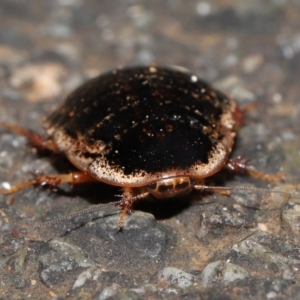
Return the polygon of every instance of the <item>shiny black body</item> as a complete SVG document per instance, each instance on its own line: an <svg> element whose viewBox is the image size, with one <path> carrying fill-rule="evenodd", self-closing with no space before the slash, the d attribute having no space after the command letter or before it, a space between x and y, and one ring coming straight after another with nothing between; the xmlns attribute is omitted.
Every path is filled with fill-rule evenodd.
<svg viewBox="0 0 300 300"><path fill-rule="evenodd" d="M231 109L232 104L226 96L191 74L174 69L151 67L137 67L117 70L102 75L87 82L70 94L62 106L49 117L46 123L46 128L63 128L66 135L75 140L84 138L84 143L93 147L98 140L105 145L104 150L84 151L80 154L89 159L96 159L98 154L104 155L111 168L122 169L125 175L129 174L133 175L145 172L150 174L161 173L166 173L171 169L186 169L197 162L202 165L210 163L211 153L216 150L216 146L224 137L224 128L219 131L222 115Z"/></svg>

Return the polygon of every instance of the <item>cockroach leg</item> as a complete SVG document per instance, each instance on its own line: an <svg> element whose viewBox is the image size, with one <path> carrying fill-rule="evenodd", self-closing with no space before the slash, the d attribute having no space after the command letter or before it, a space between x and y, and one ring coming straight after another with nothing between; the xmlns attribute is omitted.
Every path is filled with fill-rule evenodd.
<svg viewBox="0 0 300 300"><path fill-rule="evenodd" d="M35 178L28 180L12 186L8 189L0 189L0 194L9 194L17 192L30 186L36 185L47 186L53 188L54 188L61 184L65 183L69 183L73 185L88 182L98 181L97 180L87 173L81 172L71 172L73 173L65 174L59 174L51 175L39 174L35 175Z"/></svg>
<svg viewBox="0 0 300 300"><path fill-rule="evenodd" d="M246 114L250 111L257 108L259 105L259 103L255 102L251 103L249 103L249 104L241 108L242 107L237 106L234 112L233 117L236 122L239 128L240 127L245 125L245 114Z"/></svg>
<svg viewBox="0 0 300 300"><path fill-rule="evenodd" d="M269 174L257 171L249 162L250 161L246 160L239 156L240 157L238 157L234 159L230 159L225 166L227 168L237 173L248 174L253 177L258 179L265 180L271 182L277 182L283 180L284 180L285 176L281 173L273 174Z"/></svg>
<svg viewBox="0 0 300 300"><path fill-rule="evenodd" d="M55 153L59 153L60 151L54 141L50 139L46 139L41 135L33 131L25 129L19 126L15 125L8 124L3 122L0 122L0 126L20 135L26 137L26 138L30 144L31 144L35 147L40 150L49 150Z"/></svg>
<svg viewBox="0 0 300 300"><path fill-rule="evenodd" d="M135 201L142 199L148 196L149 194L149 192L147 192L141 193L136 196L133 195L133 191L132 188L125 187L123 191L123 195L121 200L118 206L120 206L122 210L120 216L118 224L118 229L121 230L122 230L125 220L127 214L132 212L132 206Z"/></svg>

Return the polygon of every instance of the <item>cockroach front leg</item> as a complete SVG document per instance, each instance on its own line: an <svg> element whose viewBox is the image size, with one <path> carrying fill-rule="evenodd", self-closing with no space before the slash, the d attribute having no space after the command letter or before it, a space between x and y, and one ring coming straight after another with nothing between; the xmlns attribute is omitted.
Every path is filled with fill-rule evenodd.
<svg viewBox="0 0 300 300"><path fill-rule="evenodd" d="M41 186L47 186L51 188L54 188L64 183L69 183L73 185L83 183L97 181L92 176L86 173L82 172L71 172L73 173L65 174L59 174L51 175L39 174L35 175L35 178L22 182L18 184L14 185L7 189L0 189L0 194L9 194L17 192L30 186L40 185Z"/></svg>
<svg viewBox="0 0 300 300"><path fill-rule="evenodd" d="M133 189L128 187L125 187L123 190L123 194L120 203L118 203L118 206L121 207L122 210L120 216L118 224L118 229L121 230L123 228L125 220L127 214L132 212L132 206L135 201L142 199L148 196L149 194L149 192L142 192L138 193L135 197L133 194Z"/></svg>

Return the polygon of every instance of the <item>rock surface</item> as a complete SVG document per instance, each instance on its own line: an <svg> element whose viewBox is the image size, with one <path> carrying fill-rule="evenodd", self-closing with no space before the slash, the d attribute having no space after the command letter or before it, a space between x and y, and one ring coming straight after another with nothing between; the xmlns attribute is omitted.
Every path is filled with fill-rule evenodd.
<svg viewBox="0 0 300 300"><path fill-rule="evenodd" d="M298 1L268 1L268 6L259 0L203 1L194 0L144 1L91 1L73 0L33 1L1 0L0 12L0 121L21 125L43 134L42 121L72 90L85 80L120 65L154 64L165 65L180 65L189 69L200 78L215 84L221 89L236 98L242 108L256 101L259 105L244 116L244 125L240 128L232 157L244 156L258 169L270 173L283 172L286 176L285 183L270 184L277 189L294 191L299 190L300 140L299 122L300 112L299 100L300 40L298 29L300 25L300 6ZM36 228L29 227L88 207L94 204L108 202L120 193L119 189L101 184L87 184L73 188L64 186L56 191L38 187L28 188L14 195L0 195L0 299L175 299L295 299L300 292L299 263L299 200L268 193L233 192L231 197L214 194L194 193L179 199L141 201L127 218L123 232L117 231L118 209L113 207ZM73 167L65 158L36 151L24 138L0 128L0 188L7 188L12 184L30 178L33 171L50 174L73 171ZM209 180L208 184L269 187L268 183L238 174L222 171Z"/></svg>

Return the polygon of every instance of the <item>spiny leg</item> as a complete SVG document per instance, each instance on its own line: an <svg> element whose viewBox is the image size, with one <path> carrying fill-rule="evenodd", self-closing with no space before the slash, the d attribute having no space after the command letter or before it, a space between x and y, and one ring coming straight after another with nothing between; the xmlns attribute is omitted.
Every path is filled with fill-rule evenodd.
<svg viewBox="0 0 300 300"><path fill-rule="evenodd" d="M131 212L131 208L133 203L133 196L132 189L128 188L124 188L123 196L121 200L121 204L120 205L122 209L119 219L118 226L119 230L121 230L122 229L124 224L125 218L128 212Z"/></svg>
<svg viewBox="0 0 300 300"><path fill-rule="evenodd" d="M0 122L0 127L3 127L11 131L23 136L27 138L28 142L40 150L49 150L55 153L59 153L60 151L54 141L50 139L48 140L39 134L33 131L25 129L19 126L15 125L8 124L3 122Z"/></svg>
<svg viewBox="0 0 300 300"><path fill-rule="evenodd" d="M238 157L234 159L230 159L225 166L228 169L237 173L246 174L248 174L253 177L258 179L265 180L271 182L277 182L284 179L284 175L280 173L274 174L269 174L265 173L255 170L253 166L246 160L239 156ZM202 191L206 190L223 195L229 196L231 193L232 188L221 187L215 186L205 186L203 181L199 181L194 185L194 189ZM244 189L239 187L238 187L238 189Z"/></svg>
<svg viewBox="0 0 300 300"><path fill-rule="evenodd" d="M140 199L147 197L149 194L149 192L147 192L141 193L136 196L133 196L133 192L132 188L126 188L125 186L123 193L122 198L119 204L118 204L121 208L122 209L119 220L118 225L118 229L121 230L123 229L125 219L127 214L131 212L131 209L134 202Z"/></svg>
<svg viewBox="0 0 300 300"><path fill-rule="evenodd" d="M71 172L73 173L65 174L59 174L51 175L39 174L35 175L35 178L22 182L18 184L14 185L7 189L0 189L0 194L9 194L17 192L30 186L36 185L47 186L54 188L61 184L66 183L70 183L73 185L88 182L92 182L97 180L87 173L81 172Z"/></svg>
<svg viewBox="0 0 300 300"><path fill-rule="evenodd" d="M280 181L284 179L284 175L281 173L273 174L269 174L265 173L255 170L253 166L246 160L239 156L240 157L238 157L234 159L230 159L225 166L227 168L237 173L248 174L253 177L271 182L276 182Z"/></svg>

